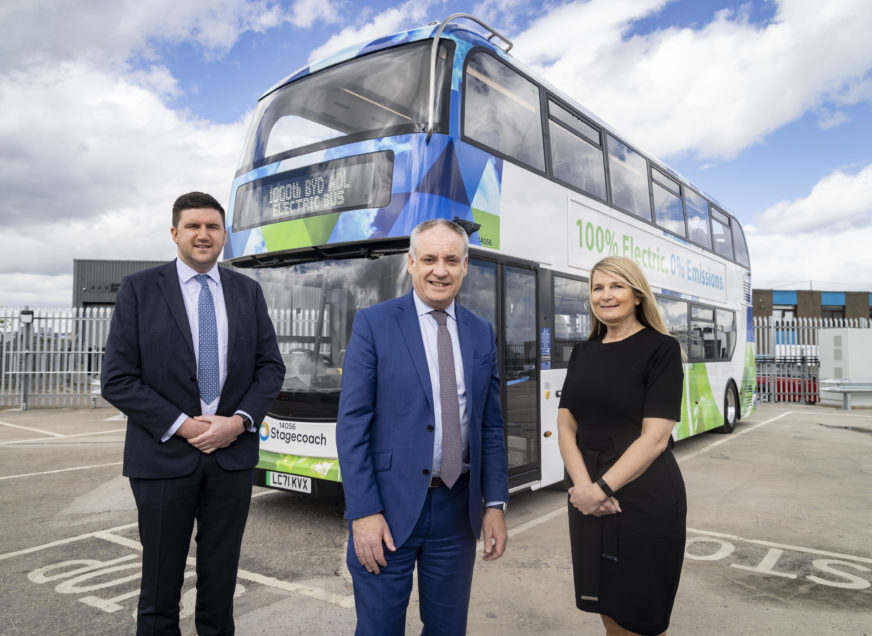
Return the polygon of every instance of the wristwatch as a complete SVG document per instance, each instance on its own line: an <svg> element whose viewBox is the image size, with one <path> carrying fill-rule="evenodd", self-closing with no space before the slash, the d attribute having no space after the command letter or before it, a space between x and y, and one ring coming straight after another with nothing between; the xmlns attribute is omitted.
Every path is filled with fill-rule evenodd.
<svg viewBox="0 0 872 636"><path fill-rule="evenodd" d="M241 417L245 431L249 431L252 430L253 422L250 417L242 413L236 413Z"/></svg>

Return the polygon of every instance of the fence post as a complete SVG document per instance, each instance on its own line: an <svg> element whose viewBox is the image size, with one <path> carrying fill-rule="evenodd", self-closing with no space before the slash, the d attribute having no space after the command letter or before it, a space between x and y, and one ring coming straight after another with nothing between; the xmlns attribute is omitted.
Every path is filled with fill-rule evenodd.
<svg viewBox="0 0 872 636"><path fill-rule="evenodd" d="M20 312L20 325L24 325L24 340L23 375L21 405L21 410L26 411L28 408L29 390L31 370L30 368L32 361L31 357L32 331L32 325L34 318L34 311L26 308Z"/></svg>

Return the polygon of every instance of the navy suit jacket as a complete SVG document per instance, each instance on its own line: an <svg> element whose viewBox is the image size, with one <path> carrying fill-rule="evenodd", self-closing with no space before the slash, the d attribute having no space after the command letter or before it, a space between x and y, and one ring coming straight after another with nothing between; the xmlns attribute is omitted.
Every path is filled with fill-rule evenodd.
<svg viewBox="0 0 872 636"><path fill-rule="evenodd" d="M182 412L192 417L201 414L196 362L191 331L175 263L171 263L124 277L118 292L101 373L102 396L128 416L124 454L123 475L137 478L170 478L189 475L196 467L200 451L175 434L164 443L161 439ZM261 288L256 281L221 267L220 274L228 321L227 375L218 404L216 415L230 416L237 410L246 411L259 425L281 388L284 378L284 367ZM224 470L251 469L258 461L258 432L244 432L230 446L215 451L216 460Z"/></svg>
<svg viewBox="0 0 872 636"><path fill-rule="evenodd" d="M411 291L404 296L363 309L356 314L344 362L337 428L337 447L346 502L346 519L354 519L383 512L396 545L402 545L411 533L419 516L428 491L434 444L434 397L416 308ZM484 501L508 501L507 467L503 423L499 394L498 358L492 325L456 303L459 340L462 355L469 421L469 520L473 534L478 537L481 530L482 510Z"/></svg>

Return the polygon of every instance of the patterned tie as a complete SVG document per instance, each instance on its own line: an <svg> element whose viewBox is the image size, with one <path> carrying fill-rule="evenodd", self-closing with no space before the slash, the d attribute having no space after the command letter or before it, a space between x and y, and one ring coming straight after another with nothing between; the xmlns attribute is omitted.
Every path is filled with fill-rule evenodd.
<svg viewBox="0 0 872 636"><path fill-rule="evenodd" d="M431 312L437 322L437 343L442 424L442 460L440 472L442 480L448 487L452 487L461 474L462 448L459 406L453 350L450 334L446 325L447 315L444 310L435 310Z"/></svg>
<svg viewBox="0 0 872 636"><path fill-rule="evenodd" d="M210 404L219 396L219 365L217 325L213 297L210 291L208 283L209 278L205 273L194 276L201 285L198 303L199 344L198 379L201 399L206 404Z"/></svg>

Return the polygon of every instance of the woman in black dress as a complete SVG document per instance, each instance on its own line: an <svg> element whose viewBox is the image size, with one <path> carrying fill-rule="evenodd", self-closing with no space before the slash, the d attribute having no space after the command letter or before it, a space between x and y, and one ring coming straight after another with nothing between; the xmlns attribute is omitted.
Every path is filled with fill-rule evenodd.
<svg viewBox="0 0 872 636"><path fill-rule="evenodd" d="M668 334L645 276L633 261L620 257L606 257L592 268L590 282L591 332L589 340L576 345L571 355L558 411L559 446L569 479L569 522L577 608L600 614L607 634L665 634L679 581L685 545L686 498L683 480L672 452L671 430L680 418L683 379L682 354L679 342Z"/></svg>

